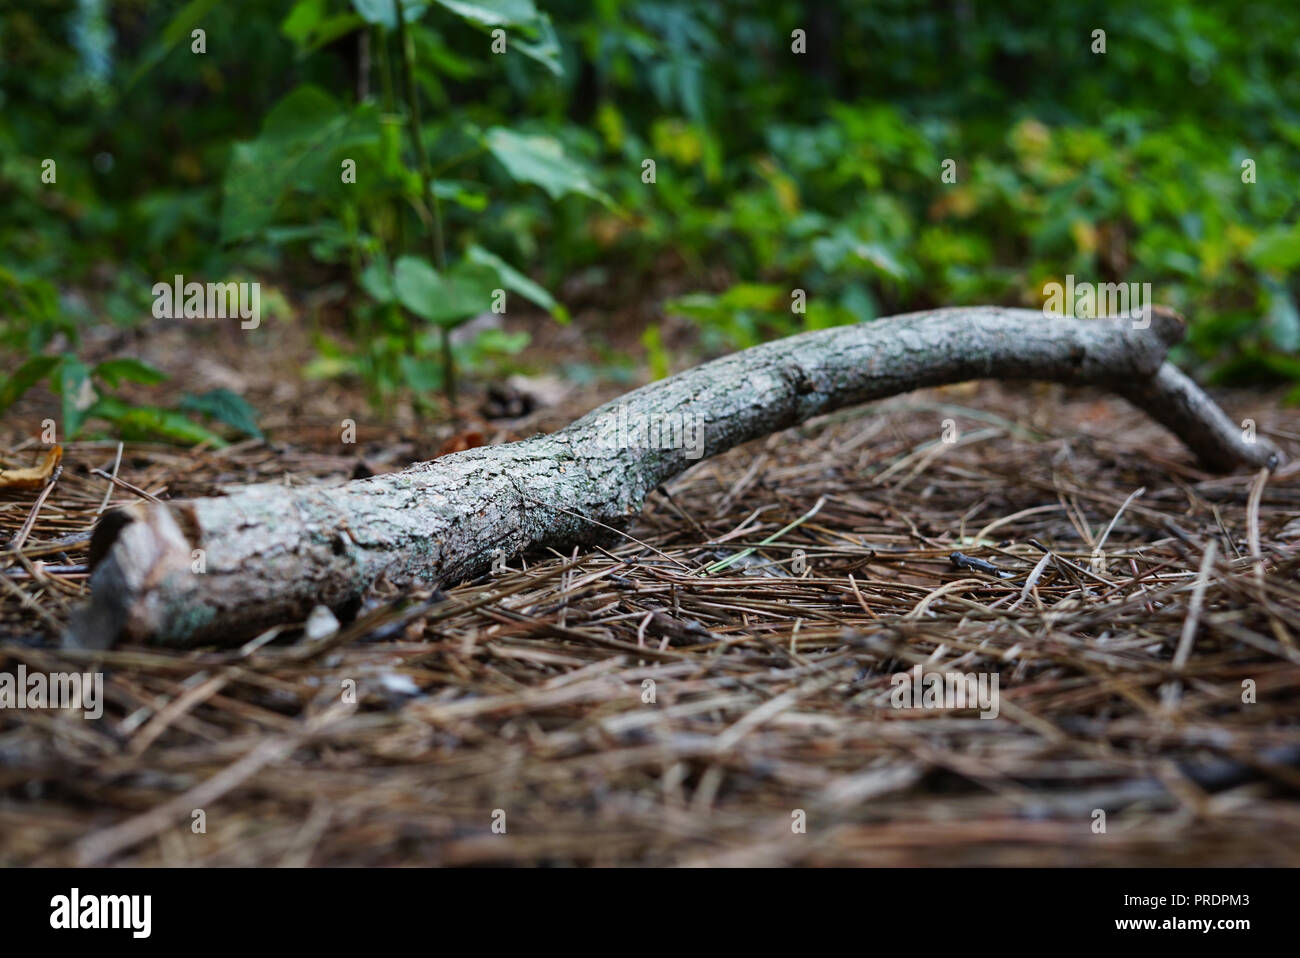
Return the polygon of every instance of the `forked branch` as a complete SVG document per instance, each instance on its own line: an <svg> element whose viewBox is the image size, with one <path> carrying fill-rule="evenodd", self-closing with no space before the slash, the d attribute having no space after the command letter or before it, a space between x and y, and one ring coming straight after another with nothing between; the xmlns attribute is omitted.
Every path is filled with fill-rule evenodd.
<svg viewBox="0 0 1300 958"><path fill-rule="evenodd" d="M1264 441L1248 442L1215 403L1164 358L1185 332L1182 318L1156 307L1146 323L1130 318L1087 320L1045 317L1038 311L980 307L937 310L797 335L727 356L631 392L553 434L504 445L472 449L390 474L329 487L250 486L231 495L165 503L140 503L104 516L92 539L92 602L74 618L66 640L99 647L120 639L181 646L234 642L270 625L301 619L317 604L345 607L381 579L400 587L450 584L488 572L495 554L511 556L531 547L566 549L603 540L638 514L649 492L697 461L832 410L926 387L975 379L1040 380L1105 387L1125 397L1176 434L1209 468L1276 466L1278 453ZM627 422L687 424L701 428L702 448L647 448L611 441L612 413Z"/></svg>

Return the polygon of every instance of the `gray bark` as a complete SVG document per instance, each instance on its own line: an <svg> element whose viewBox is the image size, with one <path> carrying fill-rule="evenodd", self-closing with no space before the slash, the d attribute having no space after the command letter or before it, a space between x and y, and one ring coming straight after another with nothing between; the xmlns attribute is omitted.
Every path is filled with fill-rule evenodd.
<svg viewBox="0 0 1300 958"><path fill-rule="evenodd" d="M380 579L400 587L455 583L487 572L498 549L507 558L536 545L566 549L605 540L637 515L649 491L697 462L687 450L613 445L620 411L628 421L700 422L705 458L829 411L929 386L983 378L1054 381L1105 387L1125 396L1179 436L1209 467L1276 466L1278 455L1266 442L1249 443L1214 403L1163 358L1184 333L1181 317L1157 307L1147 327L1131 319L1082 320L1046 317L1038 311L982 307L938 310L793 336L722 358L633 391L551 435L461 452L390 474L329 487L251 486L227 496L128 507L104 517L92 538L92 602L74 618L64 641L97 647L122 639L178 646L236 642L269 625L301 619L318 603L336 608L355 601ZM203 571L196 571L195 550L201 550Z"/></svg>

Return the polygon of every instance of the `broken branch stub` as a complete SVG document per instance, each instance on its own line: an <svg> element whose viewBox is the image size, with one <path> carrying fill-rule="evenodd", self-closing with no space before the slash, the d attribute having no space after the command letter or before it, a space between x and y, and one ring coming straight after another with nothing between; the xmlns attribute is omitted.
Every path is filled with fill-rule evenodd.
<svg viewBox="0 0 1300 958"><path fill-rule="evenodd" d="M105 516L92 538L92 602L74 617L65 641L97 647L122 639L177 646L234 642L270 625L301 619L318 603L337 608L357 601L380 579L402 588L449 584L488 572L495 554L512 556L532 546L562 549L603 541L634 518L651 490L700 460L832 410L926 387L983 378L1050 381L1104 387L1121 394L1174 432L1211 468L1275 466L1278 454L1263 441L1248 443L1216 404L1163 358L1184 333L1182 318L1156 307L1145 324L1130 318L1084 320L1046 317L1040 311L980 307L936 310L796 335L724 357L628 393L553 434L453 454L394 473L323 488L257 484L225 496L161 503L139 503ZM611 434L621 422L699 427L698 448L652 448Z"/></svg>

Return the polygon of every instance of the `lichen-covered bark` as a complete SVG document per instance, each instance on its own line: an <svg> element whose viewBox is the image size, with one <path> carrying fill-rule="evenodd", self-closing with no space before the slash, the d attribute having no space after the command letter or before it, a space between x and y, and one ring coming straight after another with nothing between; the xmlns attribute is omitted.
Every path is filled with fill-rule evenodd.
<svg viewBox="0 0 1300 958"><path fill-rule="evenodd" d="M696 462L685 449L610 448L609 417L622 409L635 420L687 417L702 424L704 458L838 408L929 386L981 378L1048 380L1103 386L1123 394L1171 429L1211 466L1274 465L1277 457L1265 443L1247 444L1217 405L1163 359L1169 347L1182 337L1183 321L1170 311L1155 309L1146 328L1130 319L1084 320L1045 317L1037 311L982 307L939 310L794 336L725 357L631 392L552 435L450 455L397 473L328 487L251 486L232 495L160 504L140 503L104 518L92 544L92 604L74 619L67 641L98 646L122 638L176 645L237 641L262 627L303 617L315 604L343 607L381 579L400 586L455 582L487 572L498 549L507 557L538 544L565 548L601 540L636 516L650 490Z"/></svg>

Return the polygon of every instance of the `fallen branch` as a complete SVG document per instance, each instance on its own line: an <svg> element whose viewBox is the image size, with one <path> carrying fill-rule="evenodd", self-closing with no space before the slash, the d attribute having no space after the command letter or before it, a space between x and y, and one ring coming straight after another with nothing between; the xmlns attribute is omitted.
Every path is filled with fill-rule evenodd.
<svg viewBox="0 0 1300 958"><path fill-rule="evenodd" d="M612 414L630 422L684 422L702 426L702 456L707 457L829 411L925 387L983 378L1054 381L1105 387L1125 397L1176 434L1209 468L1275 467L1279 454L1263 441L1249 443L1216 404L1163 358L1185 331L1180 316L1156 307L1146 324L1127 318L1096 320L1048 318L1038 311L982 307L938 310L793 336L730 355L629 393L555 433L505 445L475 448L390 474L328 487L251 486L228 496L136 505L105 514L91 539L92 601L72 621L65 642L100 647L122 638L177 646L235 642L266 626L302 618L316 605L347 607L381 579L401 588L455 583L487 572L496 556L510 557L537 545L563 549L605 541L637 515L650 491L698 461L689 449L640 448L611 443Z"/></svg>

